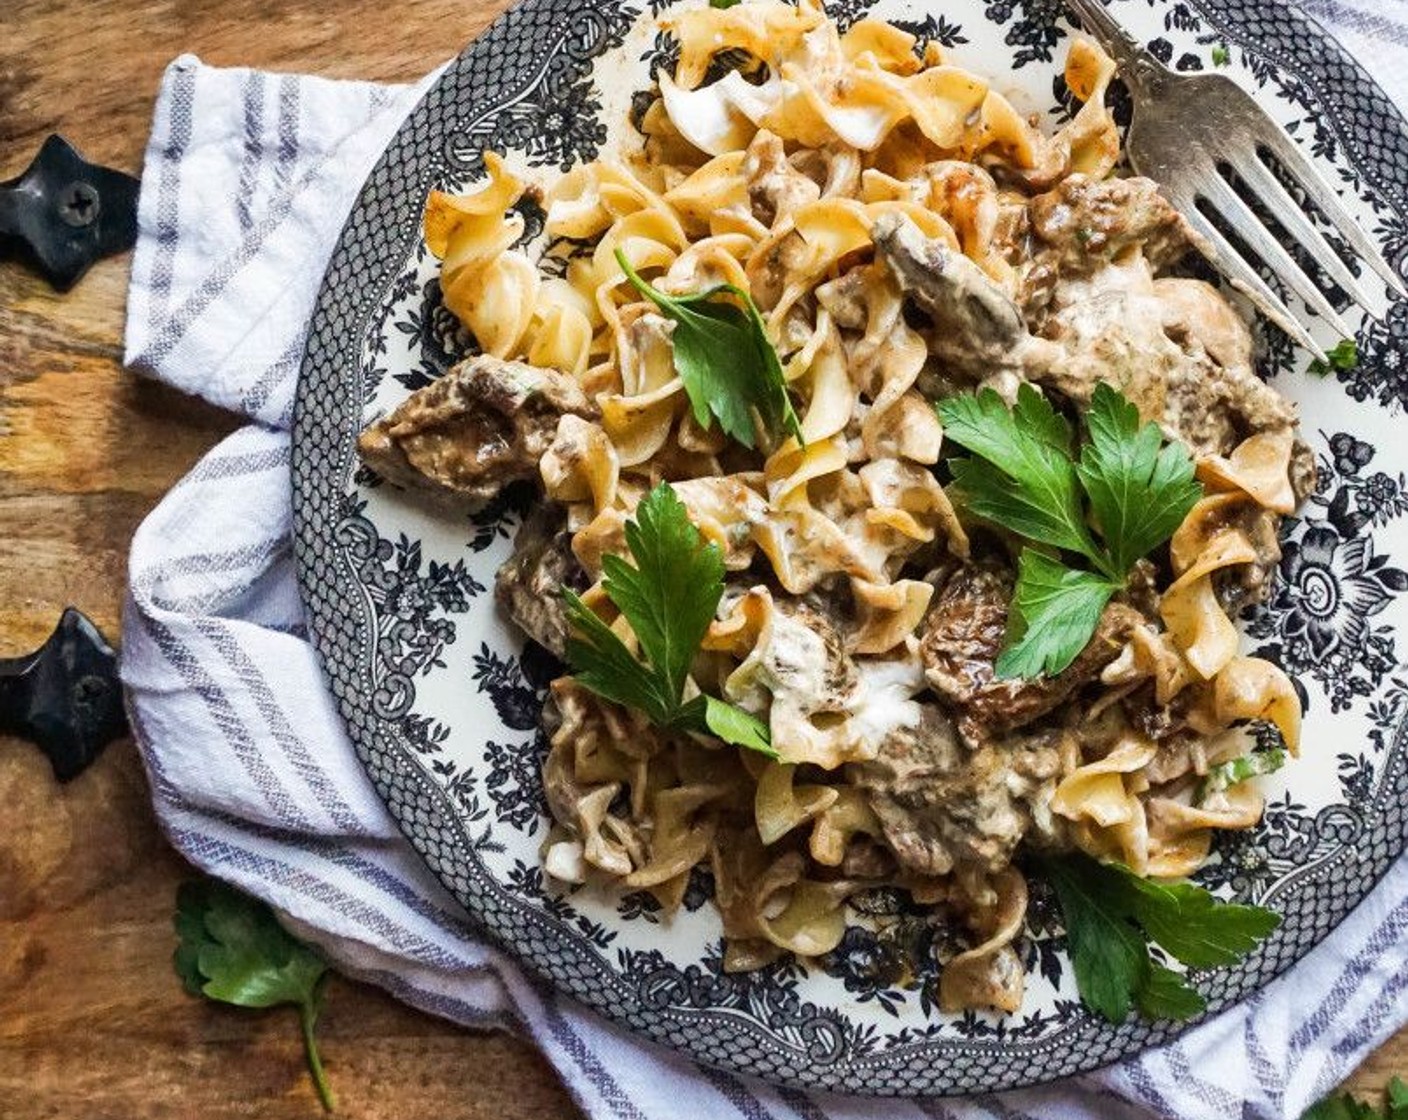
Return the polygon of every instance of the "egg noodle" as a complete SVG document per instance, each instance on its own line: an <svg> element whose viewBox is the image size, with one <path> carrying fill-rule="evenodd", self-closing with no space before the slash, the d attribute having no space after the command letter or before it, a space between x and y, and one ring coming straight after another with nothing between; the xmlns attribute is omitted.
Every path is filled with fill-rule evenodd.
<svg viewBox="0 0 1408 1120"><path fill-rule="evenodd" d="M1087 39L1072 41L1063 77L1082 107L1048 136L979 76L945 62L942 50L874 18L840 29L817 3L762 2L671 11L659 22L679 43L679 60L618 155L575 168L541 188L551 269L519 247L525 223L512 207L531 187L491 152L472 194L432 193L424 220L446 301L486 355L564 374L590 405L556 415L532 460L582 598L630 645L633 635L601 587L603 556L628 555L622 530L643 496L664 479L726 564L726 592L693 666L692 686L728 700L766 723L778 761L695 734L664 731L563 676L550 687L545 785L554 823L543 850L546 871L567 883L601 878L653 894L667 914L680 905L695 867L711 870L730 970L760 967L787 952L817 958L841 942L849 900L880 887L902 889L946 928L941 1006L1018 1009L1025 983L1016 947L1028 899L1018 849L1080 850L1158 878L1187 876L1206 861L1215 830L1254 826L1263 802L1252 781L1207 792L1208 770L1253 749L1259 720L1297 751L1301 703L1278 667L1242 654L1230 614L1260 597L1277 559L1276 528L1314 479L1289 406L1254 378L1248 329L1214 288L1168 272L1192 237L1147 181L1114 177L1120 138L1104 99L1115 64ZM1078 418L1101 381L1113 385L1193 454L1204 493L1163 552L1142 563L1077 662L1053 679L999 680L992 670L1015 574L1013 541L951 502L941 458L951 452L934 401L986 385L1009 399L1026 383ZM698 421L674 362L671 321L627 279L616 253L661 291L681 296L729 283L751 294L780 359L803 439L761 431L755 450Z"/></svg>

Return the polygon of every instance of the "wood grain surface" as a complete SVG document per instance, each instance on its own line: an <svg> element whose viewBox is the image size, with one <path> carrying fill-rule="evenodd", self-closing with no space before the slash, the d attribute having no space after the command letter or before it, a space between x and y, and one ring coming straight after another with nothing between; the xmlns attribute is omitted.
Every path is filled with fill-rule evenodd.
<svg viewBox="0 0 1408 1120"><path fill-rule="evenodd" d="M115 743L86 775L60 788L36 750L0 736L0 1119L312 1118L321 1114L306 1077L292 1012L246 1012L188 998L171 972L171 914L176 886L190 871L162 840L148 804L145 779L131 742ZM236 426L235 418L121 370L121 338L128 260L104 261L65 297L13 264L0 263L0 657L26 651L47 637L65 604L78 605L114 639L118 633L128 541L141 518L203 451ZM402 0L391 14L382 0L0 0L0 179L19 172L48 133L61 130L89 157L138 174L158 79L170 58L191 51L207 62L391 81L413 81L476 35L506 5L504 0ZM405 1120L434 1117L560 1120L580 1115L549 1067L528 1045L503 1035L470 1033L410 1010L374 989L338 979L331 984L319 1034L343 1116ZM1408 1071L1407 1032L1383 1047L1350 1082L1363 1095L1377 1094L1392 1073Z"/></svg>

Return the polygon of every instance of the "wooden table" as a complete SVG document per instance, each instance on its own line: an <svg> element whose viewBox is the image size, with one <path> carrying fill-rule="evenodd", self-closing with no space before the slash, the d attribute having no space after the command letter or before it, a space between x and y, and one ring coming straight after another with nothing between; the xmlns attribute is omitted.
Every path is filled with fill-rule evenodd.
<svg viewBox="0 0 1408 1120"><path fill-rule="evenodd" d="M128 741L116 744L80 779L60 788L37 751L0 738L0 1114L5 1120L259 1117L264 1120L320 1115L305 1074L295 1022L290 1012L249 1013L186 997L171 970L173 892L190 870L158 835L136 751ZM31 649L46 637L66 603L82 607L112 637L118 634L128 539L143 516L199 455L237 424L235 418L127 373L119 367L128 260L104 261L66 297L11 264L0 265L0 657ZM0 179L19 172L49 132L63 130L90 158L138 173L159 77L167 61L186 50L210 62L398 82L418 77L482 30L505 0L401 0L393 13L379 0L0 0ZM551 1070L528 1045L502 1035L470 1033L405 1008L377 990L337 979L330 986L321 1034L324 1057L347 1117L555 1119L579 1115ZM1408 1072L1408 1032L1387 1044L1350 1082L1361 1094L1376 1094L1393 1072Z"/></svg>

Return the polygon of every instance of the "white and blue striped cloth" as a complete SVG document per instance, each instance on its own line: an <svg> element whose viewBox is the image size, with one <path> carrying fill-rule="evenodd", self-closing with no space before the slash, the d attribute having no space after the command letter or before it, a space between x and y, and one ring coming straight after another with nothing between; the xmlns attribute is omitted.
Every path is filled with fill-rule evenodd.
<svg viewBox="0 0 1408 1120"><path fill-rule="evenodd" d="M159 817L171 842L193 863L272 903L342 968L425 1010L473 1027L502 1027L532 1037L593 1120L932 1118L1295 1118L1408 1018L1408 862L1402 861L1352 917L1288 976L1169 1046L1104 1071L1046 1088L964 1101L872 1101L784 1091L692 1064L634 1038L525 976L513 962L475 938L461 911L407 845L359 768L308 642L290 554L289 426L304 331L327 257L366 173L417 97L417 90L209 68L188 55L171 64L163 83L146 158L127 322L127 361L146 373L247 416L251 423L210 452L143 523L132 544L122 670ZM1408 0L1308 0L1307 10L1332 26L1399 101L1408 105Z"/></svg>

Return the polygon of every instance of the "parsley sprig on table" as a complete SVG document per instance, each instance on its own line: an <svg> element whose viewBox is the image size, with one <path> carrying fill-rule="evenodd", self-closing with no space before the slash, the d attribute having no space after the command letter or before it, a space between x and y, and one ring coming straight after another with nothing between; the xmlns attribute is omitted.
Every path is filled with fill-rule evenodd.
<svg viewBox="0 0 1408 1120"><path fill-rule="evenodd" d="M1062 908L1069 951L1081 999L1110 1022L1123 1022L1133 1005L1150 1019L1186 1019L1204 1010L1206 1002L1181 974L1154 960L1149 951L1151 941L1187 967L1204 968L1232 964L1251 950L1279 924L1279 915L1263 908L1222 902L1193 883L1162 883L1143 878L1121 864L1103 863L1079 854L1036 859L1036 868L1054 890Z"/></svg>
<svg viewBox="0 0 1408 1120"><path fill-rule="evenodd" d="M638 659L616 633L570 589L564 589L569 619L577 632L568 640L567 659L579 684L607 700L639 710L663 729L704 733L776 758L765 723L717 697L701 694L685 701L684 691L690 668L723 594L724 563L717 544L706 543L671 486L662 482L638 504L634 517L625 524L625 539L635 566L616 555L603 557L603 590L631 625L644 659Z"/></svg>
<svg viewBox="0 0 1408 1120"><path fill-rule="evenodd" d="M759 311L747 292L731 284L722 284L694 294L670 297L643 280L618 248L615 258L633 286L675 324L671 338L675 367L680 376L699 426L708 430L716 417L725 434L747 447L756 447L758 422L775 439L785 430L802 442L801 426L788 394L780 359L767 335Z"/></svg>
<svg viewBox="0 0 1408 1120"><path fill-rule="evenodd" d="M1359 1101L1347 1092L1320 1101L1303 1114L1302 1120L1408 1120L1408 1085L1396 1075L1387 1086L1385 1106L1383 1112Z"/></svg>
<svg viewBox="0 0 1408 1120"><path fill-rule="evenodd" d="M247 1008L266 1008L283 1004L293 1004L298 1010L309 1070L325 1111L335 1110L335 1100L324 1071L313 1032L321 1006L327 965L318 954L285 932L267 906L216 880L188 882L179 887L174 922L180 940L172 961L188 993Z"/></svg>
<svg viewBox="0 0 1408 1120"><path fill-rule="evenodd" d="M1072 428L1035 387L1024 383L1011 410L993 389L948 398L937 405L947 438L973 454L952 461L955 492L972 513L1032 542L1021 553L1005 644L995 666L999 677L1030 677L1058 673L1070 665L1089 641L1111 596L1124 588L1134 564L1170 537L1202 493L1189 453L1181 444L1165 443L1156 424L1140 424L1137 408L1107 383L1096 386L1086 420L1089 437L1076 457ZM1060 556L1078 555L1088 566L1074 567Z"/></svg>

